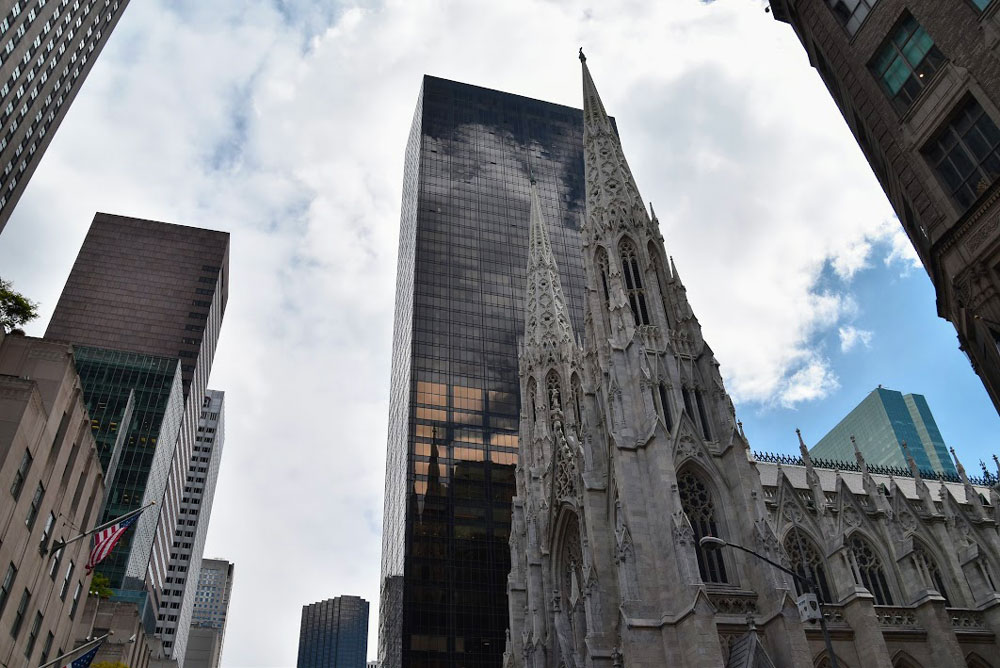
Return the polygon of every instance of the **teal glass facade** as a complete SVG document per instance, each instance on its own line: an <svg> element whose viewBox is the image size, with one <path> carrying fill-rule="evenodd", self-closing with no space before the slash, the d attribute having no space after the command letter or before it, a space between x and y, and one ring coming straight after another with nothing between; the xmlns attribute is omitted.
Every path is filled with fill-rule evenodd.
<svg viewBox="0 0 1000 668"><path fill-rule="evenodd" d="M855 462L854 449L850 439L854 436L858 446L868 463L906 469L908 464L901 446L905 442L918 467L923 471L929 471L957 477L957 471L927 403L922 395L902 393L884 388L878 388L871 393L810 450L810 456L832 461Z"/></svg>
<svg viewBox="0 0 1000 668"><path fill-rule="evenodd" d="M74 350L74 356L102 465L110 482L100 522L107 521L137 508L152 500L161 502L183 412L182 378L179 360L175 359L78 345ZM96 570L110 578L112 588L142 588L142 583L125 584L126 567L133 552L143 554L148 559L152 544L156 513L154 507L125 534L118 546Z"/></svg>

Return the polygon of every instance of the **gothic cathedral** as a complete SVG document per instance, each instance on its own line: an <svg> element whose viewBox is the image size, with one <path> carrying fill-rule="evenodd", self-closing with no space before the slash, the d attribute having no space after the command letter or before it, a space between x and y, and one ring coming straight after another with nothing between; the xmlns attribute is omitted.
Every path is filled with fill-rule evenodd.
<svg viewBox="0 0 1000 668"><path fill-rule="evenodd" d="M997 655L992 623L1000 621L1000 596L989 580L1000 547L993 512L1000 502L995 490L941 484L941 501L935 501L915 470L914 480L877 482L859 455L860 472L816 471L803 445L801 465L783 467L755 461L673 261L668 259L655 213L646 209L581 51L583 69L586 217L582 232L587 291L584 339L575 337L536 189L532 184L524 340L519 355L521 385L520 454L510 542L512 565L508 581L510 625L504 668L721 668L809 668L831 664L817 627L801 620L796 599L803 591L793 578L738 550L701 547L700 538L716 535L794 569L818 583L841 667L990 666L981 656ZM984 575L939 547L949 544L948 517L966 516ZM938 563L945 562L955 592L960 591L968 633L957 631ZM919 569L913 545L936 545L923 551ZM930 536L922 543L912 535L926 529ZM896 526L903 515L913 527Z"/></svg>

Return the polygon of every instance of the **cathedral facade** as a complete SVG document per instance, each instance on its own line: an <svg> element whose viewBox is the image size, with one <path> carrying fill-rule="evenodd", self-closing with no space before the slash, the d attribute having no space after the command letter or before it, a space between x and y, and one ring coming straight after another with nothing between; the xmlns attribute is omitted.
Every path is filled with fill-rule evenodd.
<svg viewBox="0 0 1000 668"><path fill-rule="evenodd" d="M504 659L506 668L812 667L1000 666L994 629L1000 629L1000 536L1000 496L994 488L972 485L962 469L958 482L925 481L917 467L891 474L870 470L862 457L842 470L813 465L803 444L801 460L757 461L740 427L713 354L703 337L676 268L666 253L655 214L645 207L581 52L583 69L586 217L582 232L587 288L585 330L581 339L573 332L537 191L532 187L524 337L519 356L522 404L508 584L510 627ZM829 627L833 658L817 625L801 619L798 602L807 589L799 580L738 549L700 544L707 535L743 546L813 582Z"/></svg>

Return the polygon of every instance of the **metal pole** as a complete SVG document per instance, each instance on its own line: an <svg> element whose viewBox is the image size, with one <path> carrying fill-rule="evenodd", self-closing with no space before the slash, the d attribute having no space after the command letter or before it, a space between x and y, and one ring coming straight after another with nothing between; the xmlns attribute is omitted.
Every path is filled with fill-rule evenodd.
<svg viewBox="0 0 1000 668"><path fill-rule="evenodd" d="M790 575L797 580L805 584L816 597L818 602L820 598L818 589L814 582L809 578L804 577L793 571L752 550L741 545L735 544L720 539L724 545L738 549L748 553L762 560L776 568ZM831 668L839 668L836 656L833 651L832 644L822 607L820 605L820 623Z"/></svg>
<svg viewBox="0 0 1000 668"><path fill-rule="evenodd" d="M81 650L86 649L90 649L92 646L104 641L104 640L114 633L111 631L102 636L86 643L38 667L41 668L46 668L58 664L63 660L76 654Z"/></svg>
<svg viewBox="0 0 1000 668"><path fill-rule="evenodd" d="M66 541L54 543L50 549L46 549L43 554L59 551L69 544L75 542L136 515L156 504L154 500L144 506L97 526Z"/></svg>

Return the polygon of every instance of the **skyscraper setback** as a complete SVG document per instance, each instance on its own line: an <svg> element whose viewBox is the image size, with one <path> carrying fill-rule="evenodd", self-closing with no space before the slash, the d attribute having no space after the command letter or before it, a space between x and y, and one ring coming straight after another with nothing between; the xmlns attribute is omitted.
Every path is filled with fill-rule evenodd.
<svg viewBox="0 0 1000 668"><path fill-rule="evenodd" d="M999 0L771 0L770 7L775 18L791 25L852 131L936 288L937 313L955 326L960 344L1000 412L1000 227L997 223L1000 187L1000 67L995 48L1000 28Z"/></svg>
<svg viewBox="0 0 1000 668"><path fill-rule="evenodd" d="M0 233L7 222L28 181L96 59L128 4L128 0L0 0Z"/></svg>
<svg viewBox="0 0 1000 668"><path fill-rule="evenodd" d="M190 548L173 548L174 542L194 544L183 533L199 531L186 523L191 497L186 479L201 466L192 456L206 457L198 429L207 383L228 296L228 233L98 213L94 219L47 329L46 337L74 343L85 398L99 445L112 440L109 434L126 431L112 479L105 518L155 500L157 511L147 511L115 552L108 566L115 588L148 591L149 599L143 611L148 628L177 629L177 636L164 640L164 649L183 662L187 625L175 627L183 615L180 605L197 584L188 580L189 563L182 563ZM113 459L104 449L101 459ZM169 595L170 607L162 604Z"/></svg>
<svg viewBox="0 0 1000 668"><path fill-rule="evenodd" d="M534 176L546 218L554 225L550 235L575 329L583 332L584 281L579 233L584 207L582 114L581 110L427 76L423 82L406 151L397 282L383 539L379 658L382 666L499 666L507 627L506 584L509 567L510 500L513 495L519 413L518 340L523 332L522 302L527 262L530 176Z"/></svg>

